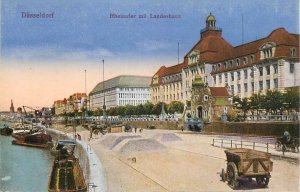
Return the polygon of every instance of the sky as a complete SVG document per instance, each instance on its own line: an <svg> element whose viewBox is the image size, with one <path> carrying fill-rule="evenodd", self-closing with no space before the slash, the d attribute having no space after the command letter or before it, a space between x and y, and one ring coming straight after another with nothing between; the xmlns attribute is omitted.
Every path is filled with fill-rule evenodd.
<svg viewBox="0 0 300 192"><path fill-rule="evenodd" d="M184 56L200 38L200 30L205 28L205 21L210 12L216 17L216 25L223 29L222 34L224 39L234 46L265 37L275 29L283 27L291 33L299 33L299 0L293 0L188 0L88 0L45 0L41 1L33 0L1 0L1 13L0 88L1 92L0 101L0 112L9 110L11 98L16 108L23 105L35 107L51 106L55 100L64 99L77 92L85 92L85 74L88 94L98 82L102 80L102 59L105 64L105 80L118 75L141 75L152 76L161 65L169 66L177 64L179 41L179 57L181 62ZM53 14L53 18L32 18L22 17L25 13L36 14L42 13ZM150 14L155 15L160 14L175 15L179 17L163 19L150 18ZM122 15L136 15L136 18L111 18L111 14ZM146 18L139 18L140 15L146 15Z"/></svg>

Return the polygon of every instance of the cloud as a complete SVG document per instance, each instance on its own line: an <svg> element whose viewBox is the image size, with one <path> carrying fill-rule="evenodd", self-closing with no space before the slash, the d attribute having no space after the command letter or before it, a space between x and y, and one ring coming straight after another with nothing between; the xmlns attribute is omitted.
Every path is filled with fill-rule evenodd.
<svg viewBox="0 0 300 192"><path fill-rule="evenodd" d="M89 60L97 58L110 57L114 56L116 54L111 51L105 48L98 48L93 50L75 49L69 49L57 47L41 47L43 46L36 47L32 47L18 46L18 47L2 49L1 57L5 59L18 60Z"/></svg>
<svg viewBox="0 0 300 192"><path fill-rule="evenodd" d="M136 43L137 48L139 49L143 49L147 51L153 51L165 49L171 48L171 44L167 42L156 40L144 40L146 41L141 41Z"/></svg>

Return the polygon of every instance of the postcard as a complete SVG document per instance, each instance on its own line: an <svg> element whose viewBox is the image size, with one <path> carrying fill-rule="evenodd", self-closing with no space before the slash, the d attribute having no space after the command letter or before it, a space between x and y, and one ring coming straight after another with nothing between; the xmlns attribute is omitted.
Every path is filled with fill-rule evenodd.
<svg viewBox="0 0 300 192"><path fill-rule="evenodd" d="M209 0L151 0L92 0L88 1L78 0L68 1L2 0L1 7L0 91L0 192L79 191L137 192L142 191L177 191L183 192L206 191L299 191L299 97L300 93L299 30L299 1L260 0Z"/></svg>

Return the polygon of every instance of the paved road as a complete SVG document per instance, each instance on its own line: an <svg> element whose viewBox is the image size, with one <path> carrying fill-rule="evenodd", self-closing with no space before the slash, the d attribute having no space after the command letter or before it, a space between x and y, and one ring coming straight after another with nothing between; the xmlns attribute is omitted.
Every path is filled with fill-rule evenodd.
<svg viewBox="0 0 300 192"><path fill-rule="evenodd" d="M153 152L120 153L120 152L108 149L101 145L101 140L108 136L92 140L91 145L102 162L106 172L108 187L108 191L173 191L191 192L198 191L233 191L227 184L221 181L218 173L221 169L226 167L225 154L223 148L211 146L212 136L197 134L182 134L176 133L181 139L180 141L168 142L163 142L167 149ZM299 191L299 164L297 164L282 160L272 159L274 163L272 175L268 188L262 189L258 188L255 181L243 183L239 190L264 191ZM146 130L142 133L137 133L143 138L151 138L155 135L161 133L174 133L174 131L158 130ZM126 135L134 133L122 133L113 135L117 136ZM136 160L134 163L132 160L133 156Z"/></svg>

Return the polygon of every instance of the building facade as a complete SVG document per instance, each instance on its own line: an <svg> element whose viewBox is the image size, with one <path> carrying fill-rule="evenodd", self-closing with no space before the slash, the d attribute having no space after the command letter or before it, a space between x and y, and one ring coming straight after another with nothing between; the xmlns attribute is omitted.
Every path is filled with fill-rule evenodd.
<svg viewBox="0 0 300 192"><path fill-rule="evenodd" d="M76 111L81 112L87 108L87 101L88 99L86 93L75 93L71 95L70 95L68 99L58 100L54 101L53 107L55 108L55 114L58 115L67 113L71 113Z"/></svg>
<svg viewBox="0 0 300 192"><path fill-rule="evenodd" d="M222 29L216 26L216 19L211 13L206 19L206 27L200 31L200 39L184 57L183 63L169 67L162 66L152 77L151 90L152 95L151 99L154 104L160 101L168 103L175 100L179 100L186 104L190 102L192 97L192 84L198 74L201 77L204 83L211 87L226 87L230 94L241 97L250 97L252 94L259 93L265 94L267 90L278 90L283 91L288 88L300 86L300 77L296 75L300 73L299 52L299 34L293 34L288 32L283 28L279 28L271 32L267 37L260 39L234 47L222 37ZM171 78L176 76L181 78Z"/></svg>
<svg viewBox="0 0 300 192"><path fill-rule="evenodd" d="M151 77L141 76L136 76L123 75L98 83L90 93L89 95L90 101L90 109L94 111L98 109L103 109L104 101L105 98L105 103L106 109L113 107L120 106L133 105L135 106L140 104L144 104L150 100L150 87Z"/></svg>

